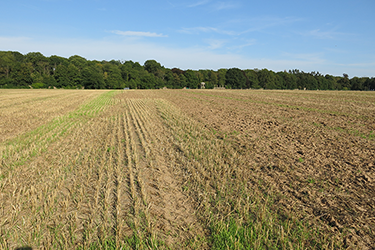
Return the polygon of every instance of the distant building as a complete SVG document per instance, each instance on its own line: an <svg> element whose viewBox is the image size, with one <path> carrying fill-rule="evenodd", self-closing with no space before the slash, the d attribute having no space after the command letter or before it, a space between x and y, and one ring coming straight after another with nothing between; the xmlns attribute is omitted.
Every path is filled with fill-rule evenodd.
<svg viewBox="0 0 375 250"><path fill-rule="evenodd" d="M205 82L201 82L201 89L205 89Z"/></svg>

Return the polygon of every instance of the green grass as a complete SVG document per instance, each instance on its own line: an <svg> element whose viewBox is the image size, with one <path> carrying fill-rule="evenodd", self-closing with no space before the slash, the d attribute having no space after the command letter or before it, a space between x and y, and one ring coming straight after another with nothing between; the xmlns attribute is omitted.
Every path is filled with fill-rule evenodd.
<svg viewBox="0 0 375 250"><path fill-rule="evenodd" d="M10 171L15 167L22 165L30 159L36 157L46 150L52 143L60 139L67 134L74 130L75 127L88 121L88 119L97 115L106 108L106 106L110 105L112 97L116 94L116 91L110 91L102 94L96 98L78 108L78 109L67 114L56 118L50 122L39 127L31 131L25 133L15 138L4 143L5 148L1 153L0 161L1 159L5 167L1 169L2 171L3 180L6 176L8 171Z"/></svg>
<svg viewBox="0 0 375 250"><path fill-rule="evenodd" d="M270 204L263 206L259 204L258 210L253 211L245 216L245 220L236 220L234 215L224 221L213 221L210 225L211 236L210 238L212 249L325 249L330 243L334 249L342 246L334 241L331 242L327 241L326 237L306 222L294 220L285 216L273 212L270 208Z"/></svg>

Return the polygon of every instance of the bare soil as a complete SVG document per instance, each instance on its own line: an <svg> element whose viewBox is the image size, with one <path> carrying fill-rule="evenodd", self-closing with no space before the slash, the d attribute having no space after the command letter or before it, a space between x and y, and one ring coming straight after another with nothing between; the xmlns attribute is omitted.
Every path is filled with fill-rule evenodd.
<svg viewBox="0 0 375 250"><path fill-rule="evenodd" d="M90 248L101 239L113 239L117 247L127 244L124 240L135 235L149 247L153 246L153 239L160 240L166 244L159 247L208 249L210 243L204 238L209 236L208 223L213 218L222 219L234 211L247 211L253 208L243 197L250 198L251 194L236 197L232 200L227 197L217 198L218 191L235 196L241 191L266 194L274 198L273 209L310 223L310 225L343 241L346 248L372 249L375 244L375 109L375 92L228 90L183 90L121 91L99 113L86 115L85 111L78 116L68 116L69 112L104 92L68 91L48 91L34 92L30 90L11 93L0 92L0 149L8 155L0 159L0 248L15 248L26 244L36 248ZM60 116L64 117L57 126L39 134L26 136L20 142L12 140ZM213 217L215 211L222 216Z"/></svg>
<svg viewBox="0 0 375 250"><path fill-rule="evenodd" d="M234 91L184 90L186 91L161 90L157 92L137 92L138 95L155 96L169 100L192 118L204 124L207 128L217 131L218 138L226 138L232 142L237 151L248 159L249 178L254 182L263 181L276 192L281 194L277 203L287 211L295 213L302 212L309 215L307 219L313 224L323 225L327 231L335 232L343 238L347 246L354 245L363 249L371 249L375 243L374 233L375 229L375 145L374 141L375 129L375 94L371 92L333 92L311 91L257 91L252 90Z"/></svg>

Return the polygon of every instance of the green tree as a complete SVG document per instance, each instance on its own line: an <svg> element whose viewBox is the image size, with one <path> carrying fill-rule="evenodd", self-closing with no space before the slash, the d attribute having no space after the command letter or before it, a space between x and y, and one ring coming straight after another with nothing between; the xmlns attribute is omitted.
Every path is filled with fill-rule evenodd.
<svg viewBox="0 0 375 250"><path fill-rule="evenodd" d="M49 75L45 75L43 78L43 82L45 87L52 87L57 85L57 83L54 77L55 76Z"/></svg>
<svg viewBox="0 0 375 250"><path fill-rule="evenodd" d="M69 57L69 62L72 64L80 71L87 65L87 60L84 58L80 56L76 55Z"/></svg>
<svg viewBox="0 0 375 250"><path fill-rule="evenodd" d="M349 81L349 76L345 73L344 73L342 78L341 78L336 82L341 86L340 89L346 90L350 90L351 88L350 79Z"/></svg>
<svg viewBox="0 0 375 250"><path fill-rule="evenodd" d="M180 81L180 87L178 88L183 88L187 86L187 80L184 74L180 74L182 75L179 75Z"/></svg>
<svg viewBox="0 0 375 250"><path fill-rule="evenodd" d="M186 79L187 87L191 89L197 89L200 83L198 78L194 71L189 69L184 74L184 75Z"/></svg>
<svg viewBox="0 0 375 250"><path fill-rule="evenodd" d="M137 81L133 79L132 78L129 82L129 88L133 89L137 89L137 85L138 85Z"/></svg>
<svg viewBox="0 0 375 250"><path fill-rule="evenodd" d="M227 69L219 69L218 72L218 87L224 87L225 85L226 79L226 75Z"/></svg>
<svg viewBox="0 0 375 250"><path fill-rule="evenodd" d="M68 76L68 71L67 67L61 64L56 67L54 76L56 80L56 87L61 88L71 85Z"/></svg>
<svg viewBox="0 0 375 250"><path fill-rule="evenodd" d="M125 87L125 82L122 77L122 73L119 67L115 64L109 63L105 63L103 67L104 73L104 79L106 84L106 88L113 89L120 89Z"/></svg>
<svg viewBox="0 0 375 250"><path fill-rule="evenodd" d="M275 78L275 73L272 71L265 69L263 69L258 72L257 73L260 84L261 87L265 89L277 89L277 87L275 83L276 79Z"/></svg>
<svg viewBox="0 0 375 250"><path fill-rule="evenodd" d="M33 67L32 63L16 63L13 70L12 71L10 76L15 84L15 86L21 87L22 88L26 88L33 83L33 79L32 79L31 75L33 71Z"/></svg>
<svg viewBox="0 0 375 250"><path fill-rule="evenodd" d="M225 84L226 88L239 89L247 88L247 80L245 75L242 70L241 70L237 68L230 68L226 73L226 80Z"/></svg>
<svg viewBox="0 0 375 250"><path fill-rule="evenodd" d="M256 89L258 89L262 87L259 84L259 80L257 74L254 70L246 70L244 71L247 78L250 84L250 87Z"/></svg>
<svg viewBox="0 0 375 250"><path fill-rule="evenodd" d="M297 89L297 77L294 75L286 72L282 72L281 74L284 80L285 84L285 88L288 89Z"/></svg>
<svg viewBox="0 0 375 250"><path fill-rule="evenodd" d="M105 83L103 77L103 73L100 66L94 64L94 65L87 66L83 69L81 73L82 77L82 83L85 88L92 89L104 89L105 87Z"/></svg>
<svg viewBox="0 0 375 250"><path fill-rule="evenodd" d="M32 63L32 64L34 67L38 65L36 64L41 61L48 61L48 60L42 53L38 52L31 52L25 55L25 62L27 62Z"/></svg>
<svg viewBox="0 0 375 250"><path fill-rule="evenodd" d="M166 74L165 75L165 87L170 88L174 88L174 81L175 81L173 73L171 70L167 70Z"/></svg>
<svg viewBox="0 0 375 250"><path fill-rule="evenodd" d="M35 71L32 73L31 72L31 76L33 84L36 83L42 83L44 78L43 77L39 72Z"/></svg>
<svg viewBox="0 0 375 250"><path fill-rule="evenodd" d="M142 76L141 81L143 83L141 87L143 89L155 89L155 87L157 84L157 79L153 74L149 73Z"/></svg>
<svg viewBox="0 0 375 250"><path fill-rule="evenodd" d="M313 90L319 89L318 88L319 85L318 82L314 76L314 75L310 73L306 73L305 78L305 82L306 86L305 84L306 89Z"/></svg>
<svg viewBox="0 0 375 250"><path fill-rule="evenodd" d="M68 84L70 84L64 87L73 88L80 87L82 83L81 74L81 73L77 67L72 63L68 65L67 72Z"/></svg>
<svg viewBox="0 0 375 250"><path fill-rule="evenodd" d="M49 64L51 65L52 69L56 69L57 66L61 64L67 66L69 65L69 60L65 58L59 56L53 55L50 57L49 58Z"/></svg>
<svg viewBox="0 0 375 250"><path fill-rule="evenodd" d="M175 73L173 73L173 80L174 78L173 87L174 89L178 89L181 88L181 80L179 74Z"/></svg>
<svg viewBox="0 0 375 250"><path fill-rule="evenodd" d="M368 85L370 90L375 90L375 79L373 76L369 81Z"/></svg>
<svg viewBox="0 0 375 250"><path fill-rule="evenodd" d="M154 74L156 77L158 74L158 73L162 68L161 64L154 60L147 60L144 64L144 69L150 73Z"/></svg>
<svg viewBox="0 0 375 250"><path fill-rule="evenodd" d="M12 68L13 68L16 62L14 57L12 53L10 52L6 52L0 51L0 78L2 77L9 78L10 72Z"/></svg>
<svg viewBox="0 0 375 250"><path fill-rule="evenodd" d="M217 73L211 70L209 73L209 80L205 87L209 89L211 89L219 84Z"/></svg>
<svg viewBox="0 0 375 250"><path fill-rule="evenodd" d="M335 78L331 75L326 74L324 77L325 79L325 85L327 90L331 90L335 89L336 82Z"/></svg>
<svg viewBox="0 0 375 250"><path fill-rule="evenodd" d="M135 62L132 67L134 69L138 71L140 71L144 70L143 66L141 65L137 62Z"/></svg>
<svg viewBox="0 0 375 250"><path fill-rule="evenodd" d="M39 72L42 75L46 75L50 73L50 66L49 59L39 52L31 52L25 55L25 62L27 62L32 63L33 67L34 70Z"/></svg>
<svg viewBox="0 0 375 250"><path fill-rule="evenodd" d="M20 62L21 63L25 61L25 56L19 52L15 51L12 51L11 53L13 56L16 62Z"/></svg>
<svg viewBox="0 0 375 250"><path fill-rule="evenodd" d="M286 84L284 76L284 74L288 74L287 73L280 71L282 72L277 72L275 75L275 85L277 89L286 89Z"/></svg>
<svg viewBox="0 0 375 250"><path fill-rule="evenodd" d="M375 88L375 78L370 78L366 77L366 80L364 84L364 90L374 90Z"/></svg>
<svg viewBox="0 0 375 250"><path fill-rule="evenodd" d="M364 90L365 88L365 86L366 78L362 78L354 77L351 79L350 78L351 90Z"/></svg>

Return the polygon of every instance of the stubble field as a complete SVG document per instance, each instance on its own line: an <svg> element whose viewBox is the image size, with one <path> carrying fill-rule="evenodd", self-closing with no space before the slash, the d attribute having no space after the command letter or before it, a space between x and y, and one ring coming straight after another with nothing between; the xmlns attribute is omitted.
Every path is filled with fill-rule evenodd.
<svg viewBox="0 0 375 250"><path fill-rule="evenodd" d="M27 246L37 249L182 249L372 249L375 243L375 142L375 92L224 90L142 90L114 91L58 90L0 90L0 247L6 249Z"/></svg>

